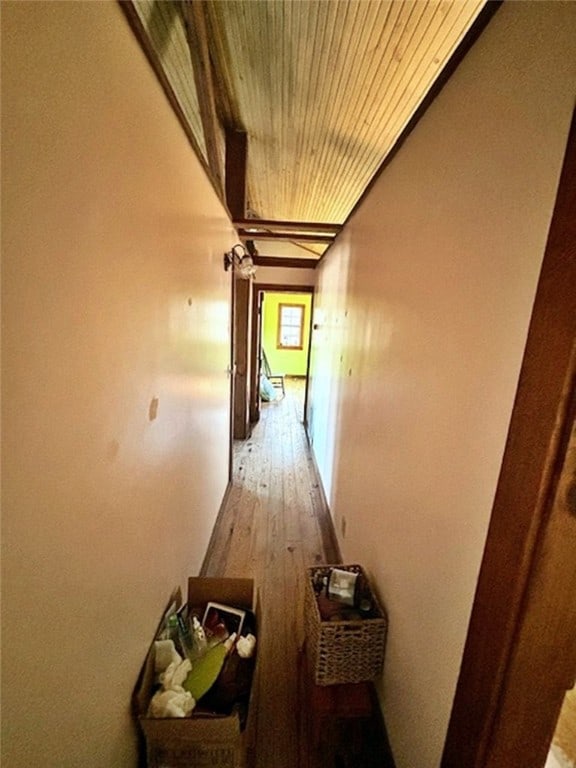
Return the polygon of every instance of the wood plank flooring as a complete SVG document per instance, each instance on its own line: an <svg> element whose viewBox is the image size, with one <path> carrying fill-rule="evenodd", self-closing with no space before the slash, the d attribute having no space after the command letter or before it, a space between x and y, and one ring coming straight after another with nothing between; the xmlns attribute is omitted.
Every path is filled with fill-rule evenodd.
<svg viewBox="0 0 576 768"><path fill-rule="evenodd" d="M261 616L258 640L258 662L247 734L248 765L258 768L335 768L339 766L386 768L391 766L384 735L379 728L379 718L365 725L365 731L352 740L345 727L327 728L319 746L312 745L307 704L309 679L304 662L303 598L306 567L319 563L339 562L340 558L329 514L325 508L302 424L303 414L304 381L288 379L285 397L281 401L262 404L260 421L255 425L251 438L234 444L233 482L218 520L202 572L206 576L249 577L254 579Z"/></svg>

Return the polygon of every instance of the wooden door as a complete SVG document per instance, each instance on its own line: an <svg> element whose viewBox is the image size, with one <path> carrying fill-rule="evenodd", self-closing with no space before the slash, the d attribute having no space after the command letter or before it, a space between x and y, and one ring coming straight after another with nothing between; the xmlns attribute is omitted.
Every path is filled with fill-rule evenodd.
<svg viewBox="0 0 576 768"><path fill-rule="evenodd" d="M252 373L250 385L250 421L255 424L260 418L260 380L262 364L262 356L261 329L263 305L265 298L264 292L256 286L254 288L252 310L252 358L251 367Z"/></svg>
<svg viewBox="0 0 576 768"><path fill-rule="evenodd" d="M496 768L520 765L540 768L544 765L566 691L573 687L576 676L576 427L574 416L576 402L573 397L570 412L571 425L566 446L563 436L549 504L546 508L521 617L514 642L507 672L507 681L501 697L490 746L485 763L486 768Z"/></svg>
<svg viewBox="0 0 576 768"><path fill-rule="evenodd" d="M235 274L234 279L235 290L234 307L234 406L233 435L234 439L245 439L250 435L249 399L250 366L251 362L250 353L250 305L252 293L252 281L240 278Z"/></svg>
<svg viewBox="0 0 576 768"><path fill-rule="evenodd" d="M573 121L529 330L528 338L458 683L441 768L543 768L565 691L572 687L576 673L576 473L574 421L576 406L576 125Z"/></svg>

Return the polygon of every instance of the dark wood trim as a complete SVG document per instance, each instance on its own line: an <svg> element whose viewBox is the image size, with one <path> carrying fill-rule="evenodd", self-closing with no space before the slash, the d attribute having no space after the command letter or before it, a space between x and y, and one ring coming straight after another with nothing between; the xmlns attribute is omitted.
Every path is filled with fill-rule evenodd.
<svg viewBox="0 0 576 768"><path fill-rule="evenodd" d="M259 296L260 292L258 284L254 284L252 293L251 326L251 371L249 385L249 415L251 424L258 423L260 416L259 383L260 371L261 367L259 357L260 346L258 336L261 332L261 319L259 316L260 307Z"/></svg>
<svg viewBox="0 0 576 768"><path fill-rule="evenodd" d="M306 317L306 304L288 303L279 302L278 307L277 328L276 349L279 350L292 350L303 351L304 330ZM283 345L281 340L282 322L282 311L284 307L301 309L301 321L298 326L299 330L299 344L294 346L287 346Z"/></svg>
<svg viewBox="0 0 576 768"><path fill-rule="evenodd" d="M482 33L494 15L505 0L488 0L487 2L436 80L412 116L392 148L383 161L343 223L343 228L347 225L370 193L384 171L394 158L406 140L430 106L437 97ZM319 258L320 262L325 258L330 250L331 245Z"/></svg>
<svg viewBox="0 0 576 768"><path fill-rule="evenodd" d="M248 228L252 228L265 231L272 231L289 230L301 232L319 232L332 233L336 234L341 231L343 225L317 222L306 222L282 221L259 219L251 219L234 217L233 224L235 227ZM255 239L258 239L258 233L253 233Z"/></svg>
<svg viewBox="0 0 576 768"><path fill-rule="evenodd" d="M384 714L382 710L382 704L378 696L375 685L371 682L370 689L370 693L372 701L372 709L377 725L376 730L377 738L379 742L379 752L382 761L381 768L396 768L395 762L390 742Z"/></svg>
<svg viewBox="0 0 576 768"><path fill-rule="evenodd" d="M308 425L309 427L308 416L309 395L311 384L311 378L310 374L311 370L311 365L312 345L314 326L313 321L314 315L315 291L312 295L311 300L309 324L309 331L307 357L306 384L305 391L304 403L303 424L308 442L309 442Z"/></svg>
<svg viewBox="0 0 576 768"><path fill-rule="evenodd" d="M202 151L199 146L193 132L165 73L161 62L133 5L132 0L118 0L119 5L123 12L133 32L157 78L190 144L210 181L214 186L214 181L210 169ZM221 190L216 189L218 196L222 198Z"/></svg>
<svg viewBox="0 0 576 768"><path fill-rule="evenodd" d="M230 320L230 337L229 360L228 372L229 382L229 441L228 464L228 480L231 484L233 477L233 466L234 426L235 381L235 338L236 330L235 325L236 303L236 283L234 270L229 270Z"/></svg>
<svg viewBox="0 0 576 768"><path fill-rule="evenodd" d="M244 214L246 209L246 185L248 140L246 132L228 128L225 130L226 145L225 168L225 192L228 209L233 217Z"/></svg>
<svg viewBox="0 0 576 768"><path fill-rule="evenodd" d="M255 256L253 260L255 265L260 266L282 267L293 268L300 268L315 269L319 260L307 258L300 259L292 257L275 257L258 255L260 256Z"/></svg>
<svg viewBox="0 0 576 768"><path fill-rule="evenodd" d="M218 545L218 533L221 526L219 524L225 512L229 497L233 488L232 480L230 479L225 489L212 531L211 537L198 576L205 576L207 573L207 569L210 563L213 553Z"/></svg>
<svg viewBox="0 0 576 768"><path fill-rule="evenodd" d="M325 511L329 524L328 526L320 526L324 550L328 552L332 551L336 554L335 563L343 563L340 547L333 523L333 518L327 498L314 452L307 430L305 430L306 437L310 450L310 460L311 470L314 476L314 485L318 490L322 506Z"/></svg>
<svg viewBox="0 0 576 768"><path fill-rule="evenodd" d="M264 232L254 233L248 229L238 228L238 233L239 237L252 239L257 241L262 240L275 240L303 242L332 243L334 239L333 235L311 234L300 234L297 232Z"/></svg>
<svg viewBox="0 0 576 768"><path fill-rule="evenodd" d="M251 340L250 334L252 293L252 281L243 279L236 274L234 276L235 296L235 307L233 320L234 328L234 391L233 440L243 440L248 438L250 434L249 401L249 396L251 356L250 346Z"/></svg>
<svg viewBox="0 0 576 768"><path fill-rule="evenodd" d="M204 3L191 0L184 0L183 5L186 30L198 100L209 166L213 177L222 197L223 183L219 148L221 127L217 116L215 88L211 65Z"/></svg>
<svg viewBox="0 0 576 768"><path fill-rule="evenodd" d="M312 294L312 304L315 290L314 286L309 286L262 283L254 282L253 286L252 307L252 315L251 319L252 325L251 348L251 370L249 400L250 421L255 424L259 419L259 411L258 404L259 390L258 381L259 367L257 357L259 346L257 336L260 327L257 316L258 310L258 297L260 292L295 293L307 293ZM307 390L306 388L305 401L307 397Z"/></svg>
<svg viewBox="0 0 576 768"><path fill-rule="evenodd" d="M254 291L258 290L267 292L286 293L315 293L315 286L305 285L262 283L254 282Z"/></svg>
<svg viewBox="0 0 576 768"><path fill-rule="evenodd" d="M574 349L576 334L576 117L573 121L535 301L489 529L443 757L441 768L508 768L540 766L539 757L546 752L549 744L542 744L555 724L554 715L560 690L543 692L542 679L554 679L563 660L553 657L550 669L539 669L535 654L519 673L517 652L536 610L531 595L543 591L546 586L540 576L543 552L549 551L548 524L562 453L570 396L574 389ZM538 698L529 722L522 706L518 706L520 685L531 685ZM517 749L518 763L502 758L502 744L514 745L518 731L522 729L523 749ZM540 615L539 634L531 634L533 651L544 652L546 644L539 641L545 626ZM561 596L548 593L548 607L556 601L562 611ZM554 648L564 648L561 636L554 641ZM572 634L573 628L568 621L563 632ZM516 693L516 707L510 705ZM522 753L532 756L525 760Z"/></svg>

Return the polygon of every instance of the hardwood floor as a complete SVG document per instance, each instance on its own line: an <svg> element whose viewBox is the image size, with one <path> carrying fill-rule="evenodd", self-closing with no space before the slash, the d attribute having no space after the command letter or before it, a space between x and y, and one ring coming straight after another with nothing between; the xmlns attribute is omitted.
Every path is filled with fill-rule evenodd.
<svg viewBox="0 0 576 768"><path fill-rule="evenodd" d="M254 579L260 611L260 627L258 635L258 661L247 733L247 763L255 768L332 768L352 766L356 768L387 768L392 765L378 715L370 720L341 723L323 721L318 744L312 744L309 707L311 684L304 661L303 598L306 567L319 563L339 562L340 558L329 514L324 505L302 423L304 390L304 381L287 379L286 397L279 401L262 404L261 417L249 440L235 442L233 483L219 517L202 572L206 576L249 577Z"/></svg>

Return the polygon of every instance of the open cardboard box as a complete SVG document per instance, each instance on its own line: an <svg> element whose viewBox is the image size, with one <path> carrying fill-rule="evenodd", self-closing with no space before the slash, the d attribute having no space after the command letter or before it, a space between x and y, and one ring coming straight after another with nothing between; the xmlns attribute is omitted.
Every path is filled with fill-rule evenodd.
<svg viewBox="0 0 576 768"><path fill-rule="evenodd" d="M145 738L148 768L242 768L246 763L247 747L238 712L234 711L229 715L219 715L193 712L190 718L152 718L147 716L147 709L154 690L154 647L152 643L134 694L134 707ZM258 611L254 599L254 587L252 579L190 577L188 581L188 604L191 609L202 615L207 602L215 601L254 612L258 624Z"/></svg>

